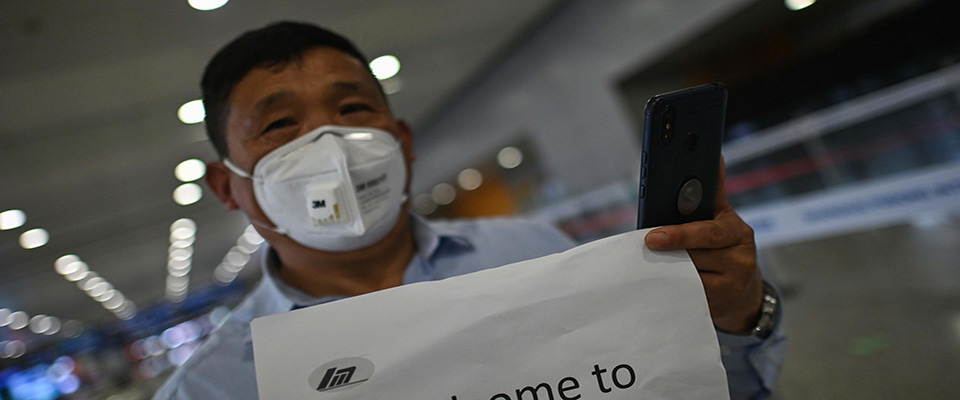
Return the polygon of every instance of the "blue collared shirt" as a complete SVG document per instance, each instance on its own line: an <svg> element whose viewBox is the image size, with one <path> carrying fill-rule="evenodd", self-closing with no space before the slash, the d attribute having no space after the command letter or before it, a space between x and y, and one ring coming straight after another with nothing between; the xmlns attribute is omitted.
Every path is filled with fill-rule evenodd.
<svg viewBox="0 0 960 400"><path fill-rule="evenodd" d="M231 315L186 362L175 371L154 395L153 400L178 399L257 399L257 393L250 322L255 318L285 312L295 308L325 303L342 298L337 296L313 297L283 282L279 276L280 263L275 254L265 246L261 254L263 277L260 283L234 311ZM530 221L511 219L484 219L449 221L427 221L415 216L411 219L417 251L404 273L404 284L452 277L564 251L574 246L572 241L552 226ZM766 342L755 338L718 333L722 350L721 355L734 399L765 398L775 380L783 357L784 340L778 328Z"/></svg>

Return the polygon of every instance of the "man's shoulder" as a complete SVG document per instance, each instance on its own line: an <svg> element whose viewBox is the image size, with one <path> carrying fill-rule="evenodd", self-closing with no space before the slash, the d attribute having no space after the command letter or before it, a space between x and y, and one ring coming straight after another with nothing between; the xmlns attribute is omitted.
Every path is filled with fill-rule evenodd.
<svg viewBox="0 0 960 400"><path fill-rule="evenodd" d="M535 235L534 237L543 237L556 240L571 241L563 233L548 223L531 219L511 217L485 217L481 218L447 219L431 220L427 223L444 232L459 233L468 237L487 236L504 237Z"/></svg>
<svg viewBox="0 0 960 400"><path fill-rule="evenodd" d="M154 395L153 400L180 399L200 399L241 398L245 392L249 392L249 398L257 399L252 347L250 335L249 323L231 318L210 335L207 339L184 364L178 367Z"/></svg>

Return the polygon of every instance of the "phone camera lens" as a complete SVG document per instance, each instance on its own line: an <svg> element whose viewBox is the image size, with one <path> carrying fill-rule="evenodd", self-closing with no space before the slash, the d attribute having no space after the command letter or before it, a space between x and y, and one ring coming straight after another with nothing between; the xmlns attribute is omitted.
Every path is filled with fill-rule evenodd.
<svg viewBox="0 0 960 400"><path fill-rule="evenodd" d="M667 107L661 116L661 135L660 139L662 145L668 145L672 140L674 135L675 125L675 110L671 107Z"/></svg>

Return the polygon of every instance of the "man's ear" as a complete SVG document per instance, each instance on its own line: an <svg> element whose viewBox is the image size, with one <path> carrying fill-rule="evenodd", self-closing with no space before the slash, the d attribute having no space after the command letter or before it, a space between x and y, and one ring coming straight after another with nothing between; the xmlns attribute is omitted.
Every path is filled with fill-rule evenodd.
<svg viewBox="0 0 960 400"><path fill-rule="evenodd" d="M227 210L237 210L239 207L233 197L230 182L230 170L221 162L217 161L207 162L205 180L208 186L224 205Z"/></svg>
<svg viewBox="0 0 960 400"><path fill-rule="evenodd" d="M404 119L396 119L397 128L397 132L401 141L405 157L408 164L412 164L416 158L413 149L413 143L412 130Z"/></svg>

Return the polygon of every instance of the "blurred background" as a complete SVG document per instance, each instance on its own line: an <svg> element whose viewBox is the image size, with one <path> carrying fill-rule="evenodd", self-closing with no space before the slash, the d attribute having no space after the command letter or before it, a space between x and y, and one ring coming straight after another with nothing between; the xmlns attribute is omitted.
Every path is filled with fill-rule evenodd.
<svg viewBox="0 0 960 400"><path fill-rule="evenodd" d="M356 0L352 1L94 0L80 2L0 0L0 399L147 399L174 367L184 362L259 278L258 262L250 256L263 242L239 213L227 213L202 183L203 163L216 157L204 134L198 83L204 65L219 47L243 32L283 18L318 23L348 36L366 53L396 112L415 127L416 158L411 208L428 218L519 216L551 222L581 243L635 228L642 111L650 95L713 81L725 82L730 92L724 151L728 195L743 218L755 228L764 275L783 289L790 347L775 399L960 399L960 106L960 2L953 0Z"/></svg>

